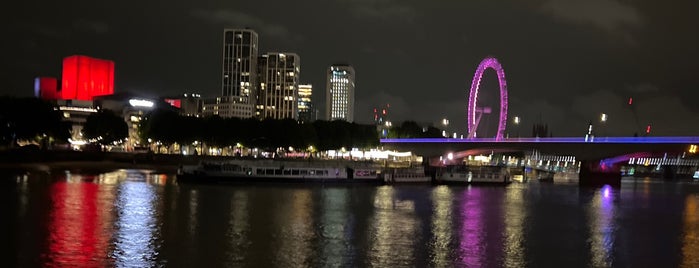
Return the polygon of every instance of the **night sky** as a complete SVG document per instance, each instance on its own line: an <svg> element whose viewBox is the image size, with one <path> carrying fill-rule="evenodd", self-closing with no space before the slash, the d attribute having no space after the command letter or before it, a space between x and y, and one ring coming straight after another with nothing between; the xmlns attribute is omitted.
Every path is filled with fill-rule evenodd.
<svg viewBox="0 0 699 268"><path fill-rule="evenodd" d="M33 78L37 76L60 76L62 58L75 53L115 60L116 93L128 91L156 95L171 95L194 92L207 96L220 95L220 84L223 29L250 27L259 33L260 52L296 52L301 58L301 82L314 85L314 100L324 114L325 71L331 63L351 63L356 69L356 121L371 122L371 108L389 102L392 121L413 120L424 123L436 122L443 117L450 119L452 131L464 132L468 89L479 61L489 55L499 59L506 72L510 99L510 116L521 116L522 122L515 131L510 119L508 132L530 135L533 123L547 123L554 136L584 136L589 121L599 127L599 135L641 135L647 124L652 123L652 135L699 135L699 1L689 0L669 1L643 0L441 1L370 0L229 1L47 1L18 1L3 11L2 65L0 94L26 96L33 94ZM483 106L498 107L497 79L493 70L485 72L482 89ZM497 113L484 118L484 133L494 135ZM609 115L605 127L598 126L601 112ZM627 104L629 96L634 98L635 116Z"/></svg>

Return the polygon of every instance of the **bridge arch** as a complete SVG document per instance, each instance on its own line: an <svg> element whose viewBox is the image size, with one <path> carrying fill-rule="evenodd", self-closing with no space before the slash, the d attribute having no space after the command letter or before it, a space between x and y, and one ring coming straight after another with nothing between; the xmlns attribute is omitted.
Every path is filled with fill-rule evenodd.
<svg viewBox="0 0 699 268"><path fill-rule="evenodd" d="M477 102L480 84L483 75L486 69L490 68L496 71L498 77L500 92L500 110L498 126L498 130L495 139L498 140L503 140L506 127L508 104L507 87L504 70L498 60L493 57L487 57L481 61L474 75L470 89L467 115L468 133L468 138L475 138L478 121L476 117L477 108Z"/></svg>

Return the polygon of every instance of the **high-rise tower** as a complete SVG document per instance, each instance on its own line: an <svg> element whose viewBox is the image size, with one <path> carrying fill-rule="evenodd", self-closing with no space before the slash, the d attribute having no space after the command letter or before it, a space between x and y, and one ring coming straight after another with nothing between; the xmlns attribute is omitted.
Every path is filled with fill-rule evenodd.
<svg viewBox="0 0 699 268"><path fill-rule="evenodd" d="M355 71L352 66L345 64L337 64L329 67L327 73L326 110L326 120L344 120L349 122L353 122L354 116L354 104L355 82Z"/></svg>
<svg viewBox="0 0 699 268"><path fill-rule="evenodd" d="M254 30L248 29L224 29L223 41L222 80L222 92L221 97L202 100L202 113L204 116L217 115L223 117L232 117L249 118L254 116L254 107L256 100L257 87L258 49L258 35Z"/></svg>
<svg viewBox="0 0 699 268"><path fill-rule="evenodd" d="M285 53L269 52L259 57L259 87L256 110L258 118L265 118L282 119L287 118L298 119L298 96L300 65L300 59L298 55L293 53Z"/></svg>

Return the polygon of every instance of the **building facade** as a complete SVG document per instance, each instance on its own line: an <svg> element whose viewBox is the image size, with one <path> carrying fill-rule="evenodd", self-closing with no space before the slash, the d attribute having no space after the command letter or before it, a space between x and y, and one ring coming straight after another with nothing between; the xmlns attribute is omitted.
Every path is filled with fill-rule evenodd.
<svg viewBox="0 0 699 268"><path fill-rule="evenodd" d="M311 122L315 120L315 112L314 106L312 100L312 84L307 84L305 85L299 85L298 90L298 120L301 122Z"/></svg>
<svg viewBox="0 0 699 268"><path fill-rule="evenodd" d="M222 76L222 93L221 98L210 99L203 102L202 112L203 114L205 109L212 111L223 106L219 105L221 101L227 102L224 106L234 111L246 111L233 113L244 118L248 118L254 116L254 109L257 97L256 95L258 82L257 80L258 58L258 36L255 31L248 29L224 29L223 47ZM206 106L207 103L214 106Z"/></svg>
<svg viewBox="0 0 699 268"><path fill-rule="evenodd" d="M344 120L350 122L354 122L354 104L355 82L355 71L352 66L345 64L337 64L329 67L327 72L326 97L326 120Z"/></svg>
<svg viewBox="0 0 699 268"><path fill-rule="evenodd" d="M271 52L260 56L258 61L259 65L258 71L259 87L256 110L256 115L261 119L267 118L278 119L284 119L289 118L298 120L298 95L300 68L300 59L298 55L294 53L283 53Z"/></svg>
<svg viewBox="0 0 699 268"><path fill-rule="evenodd" d="M63 63L61 86L60 91L61 99L66 100L72 99L90 101L96 96L110 95L114 93L114 62L109 60L99 59L81 55L75 55L64 58Z"/></svg>

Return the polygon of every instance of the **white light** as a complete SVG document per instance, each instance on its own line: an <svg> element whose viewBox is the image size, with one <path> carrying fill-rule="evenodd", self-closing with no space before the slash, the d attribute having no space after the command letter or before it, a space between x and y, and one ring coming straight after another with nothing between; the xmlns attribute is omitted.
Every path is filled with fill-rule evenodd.
<svg viewBox="0 0 699 268"><path fill-rule="evenodd" d="M448 153L447 157L449 160L453 160L453 153Z"/></svg>
<svg viewBox="0 0 699 268"><path fill-rule="evenodd" d="M146 107L150 108L153 107L154 103L151 101L140 99L130 99L129 102L131 106L136 107Z"/></svg>

